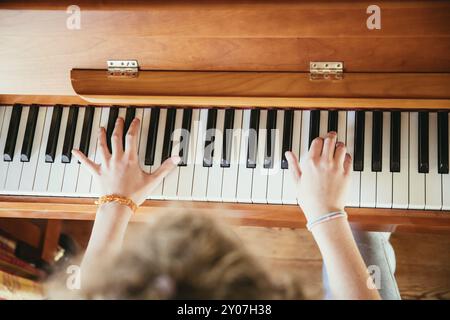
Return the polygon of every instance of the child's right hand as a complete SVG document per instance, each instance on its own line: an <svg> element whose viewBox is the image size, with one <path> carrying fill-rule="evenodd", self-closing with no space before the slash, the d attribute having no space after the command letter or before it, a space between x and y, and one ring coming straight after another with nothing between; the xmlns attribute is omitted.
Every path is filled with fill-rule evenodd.
<svg viewBox="0 0 450 320"><path fill-rule="evenodd" d="M293 175L297 185L297 194L298 202L308 220L310 221L330 212L344 210L351 169L352 158L346 151L345 145L341 142L336 143L337 135L335 132L329 132L325 138L317 138L313 140L309 151L301 160L300 166L297 159L293 152L286 152L286 157L289 164L289 169Z"/></svg>

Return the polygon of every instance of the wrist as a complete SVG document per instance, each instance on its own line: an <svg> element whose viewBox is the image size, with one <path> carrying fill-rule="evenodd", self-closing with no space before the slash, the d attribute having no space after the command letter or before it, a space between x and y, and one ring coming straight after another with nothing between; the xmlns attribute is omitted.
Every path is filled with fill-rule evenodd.
<svg viewBox="0 0 450 320"><path fill-rule="evenodd" d="M299 205L302 210L308 222L318 219L323 216L326 215L331 212L344 212L345 208L342 206L316 206L309 208L306 206Z"/></svg>
<svg viewBox="0 0 450 320"><path fill-rule="evenodd" d="M326 238L333 238L337 235L346 233L347 231L351 232L350 225L346 218L339 218L323 222L325 223L320 223L316 225L310 230L312 235L316 240L319 238L323 239Z"/></svg>

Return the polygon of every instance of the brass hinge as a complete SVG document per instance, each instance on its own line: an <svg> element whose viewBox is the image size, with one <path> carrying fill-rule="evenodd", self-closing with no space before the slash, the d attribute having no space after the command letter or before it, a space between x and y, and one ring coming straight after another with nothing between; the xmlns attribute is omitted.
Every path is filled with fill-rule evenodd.
<svg viewBox="0 0 450 320"><path fill-rule="evenodd" d="M343 62L310 62L310 80L341 80L343 77Z"/></svg>
<svg viewBox="0 0 450 320"><path fill-rule="evenodd" d="M108 72L109 76L126 77L137 77L139 72L138 60L108 60L107 62L108 68Z"/></svg>

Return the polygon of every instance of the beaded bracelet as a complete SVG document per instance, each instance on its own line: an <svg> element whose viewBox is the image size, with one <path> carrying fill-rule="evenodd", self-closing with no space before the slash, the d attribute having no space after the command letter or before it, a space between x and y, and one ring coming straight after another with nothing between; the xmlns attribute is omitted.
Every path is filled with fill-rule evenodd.
<svg viewBox="0 0 450 320"><path fill-rule="evenodd" d="M134 203L134 201L126 197L121 196L113 194L111 195L105 195L98 198L99 199L95 201L95 204L100 205L111 202L116 202L122 205L128 206L134 213L137 210L138 206Z"/></svg>
<svg viewBox="0 0 450 320"><path fill-rule="evenodd" d="M337 212L332 212L322 216L314 220L309 222L306 224L306 228L310 231L315 226L324 222L326 222L340 217L347 218L347 213L344 211L335 211Z"/></svg>

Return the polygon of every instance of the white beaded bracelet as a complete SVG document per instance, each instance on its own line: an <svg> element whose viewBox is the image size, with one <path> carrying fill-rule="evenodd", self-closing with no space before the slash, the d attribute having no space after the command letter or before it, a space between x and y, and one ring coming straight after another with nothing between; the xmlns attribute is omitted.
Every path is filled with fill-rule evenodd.
<svg viewBox="0 0 450 320"><path fill-rule="evenodd" d="M335 211L337 212L332 212L322 216L314 220L309 222L306 224L306 228L310 231L315 226L324 222L332 220L338 218L342 217L347 218L347 213L344 211Z"/></svg>

